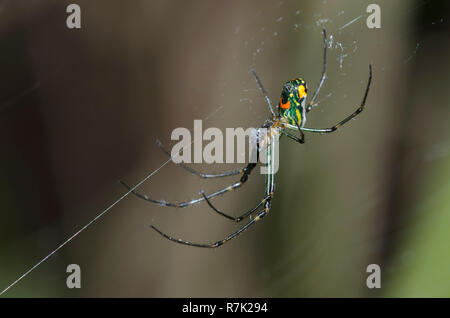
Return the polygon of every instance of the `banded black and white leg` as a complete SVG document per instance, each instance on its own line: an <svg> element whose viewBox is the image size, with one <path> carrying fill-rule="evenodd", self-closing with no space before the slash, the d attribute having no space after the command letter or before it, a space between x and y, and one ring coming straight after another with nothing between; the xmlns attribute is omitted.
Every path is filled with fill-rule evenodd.
<svg viewBox="0 0 450 318"><path fill-rule="evenodd" d="M187 201L179 202L168 202L164 200L160 200L154 199L145 194L139 192L135 190L132 191L133 195L137 196L139 198L151 203L166 207L184 208L201 202L205 200L205 198L210 199L226 193L232 190L238 189L247 181L250 174L257 164L255 163L249 163L245 168L241 169L242 173L240 180L228 186L208 195L204 195L198 198ZM129 190L133 189L127 184L123 181L119 182Z"/></svg>
<svg viewBox="0 0 450 318"><path fill-rule="evenodd" d="M340 122L329 128L312 128L300 127L301 130L306 132L321 133L330 133L335 131L362 112L365 108L365 105L366 101L370 88L372 77L372 66L370 63L369 68L369 76L368 81L364 95L361 103L359 107L351 114L342 120ZM290 129L298 130L298 127L294 125L286 124L285 126Z"/></svg>
<svg viewBox="0 0 450 318"><path fill-rule="evenodd" d="M216 248L222 245L236 237L240 234L245 231L253 225L258 221L265 217L269 213L271 206L271 202L274 192L275 187L274 182L274 162L272 154L275 149L274 143L275 141L273 136L272 142L268 146L268 158L266 166L267 166L266 193L266 197L268 199L264 201L264 208L257 212L256 216L251 219L250 221L234 232L230 234L223 239L212 243L197 243L188 241L173 237L163 232L154 226L149 224L149 226L158 233L165 238L169 240L180 244L197 247L208 248Z"/></svg>

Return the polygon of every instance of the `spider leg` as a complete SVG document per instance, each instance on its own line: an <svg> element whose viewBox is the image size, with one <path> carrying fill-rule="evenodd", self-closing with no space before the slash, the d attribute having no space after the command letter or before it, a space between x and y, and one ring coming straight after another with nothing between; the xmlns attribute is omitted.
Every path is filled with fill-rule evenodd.
<svg viewBox="0 0 450 318"><path fill-rule="evenodd" d="M300 133L301 131L301 136L300 138L291 134L288 132L284 130L281 130L281 134L282 134L293 140L298 143L303 144L305 139L304 134L301 130Z"/></svg>
<svg viewBox="0 0 450 318"><path fill-rule="evenodd" d="M237 217L234 217L224 213L217 209L210 201L206 196L203 190L202 189L201 193L205 200L208 204L214 211L220 215L221 215L226 218L236 222L236 223L240 222L244 219L252 214L260 208L265 202L271 198L271 195L267 196L262 200L253 208L249 210L241 215Z"/></svg>
<svg viewBox="0 0 450 318"><path fill-rule="evenodd" d="M240 228L223 239L212 243L196 243L188 241L183 240L178 238L175 238L163 232L154 226L149 224L149 226L158 233L165 238L171 241L181 244L190 246L206 248L216 248L220 246L234 238L246 230L269 213L271 206L271 199L273 195L273 191L264 202L264 209L260 210L257 215L253 218L247 223ZM269 188L273 189L273 181Z"/></svg>
<svg viewBox="0 0 450 318"><path fill-rule="evenodd" d="M265 99L269 107L269 109L272 115L275 116L276 116L275 112L274 112L272 104L268 95L262 84L262 83L257 75L255 70L252 67L250 70L254 77L260 90L264 96Z"/></svg>
<svg viewBox="0 0 450 318"><path fill-rule="evenodd" d="M302 144L303 144L305 139L304 134L302 131L300 126L296 117L294 116L293 118L300 134L300 138L298 138L299 140L298 142Z"/></svg>
<svg viewBox="0 0 450 318"><path fill-rule="evenodd" d="M181 202L168 202L164 200L158 200L150 198L148 195L138 192L134 190L132 193L139 198L144 200L161 206L170 207L182 208L190 206L204 201L204 198L202 197L187 201ZM207 195L207 198L212 198L223 194L232 190L234 190L242 186L243 183L239 181L240 182L236 182L229 186ZM125 186L129 190L131 190L131 187L123 181L120 181L121 184Z"/></svg>
<svg viewBox="0 0 450 318"><path fill-rule="evenodd" d="M189 167L182 163L177 163L173 162L177 165L181 167L187 171L202 178L207 179L225 177L240 174L244 172L244 169L239 169L227 171L220 173L207 174L205 173L200 172ZM155 141L157 145L169 158L173 160L170 153L163 147L162 143L158 140Z"/></svg>
<svg viewBox="0 0 450 318"><path fill-rule="evenodd" d="M154 226L149 224L149 226L158 233L167 239L180 244L197 247L208 248L216 248L220 246L234 238L246 230L254 224L265 216L269 212L265 209L258 212L257 216L252 219L247 223L236 231L230 234L223 239L213 243L196 243L172 237L163 232Z"/></svg>
<svg viewBox="0 0 450 318"><path fill-rule="evenodd" d="M231 240L249 228L268 214L270 210L271 206L271 199L274 193L274 163L272 155L275 148L274 146L275 136L272 137L267 149L267 165L268 171L266 183L266 193L269 197L264 203L264 209L260 210L254 218L240 228L223 239L212 243L196 243L172 237L163 232L151 224L150 227L163 237L174 242L185 245L204 248L216 248L222 245ZM251 168L248 173L248 175L251 171Z"/></svg>
<svg viewBox="0 0 450 318"><path fill-rule="evenodd" d="M305 137L303 131L302 131L297 119L294 116L294 120L296 124L296 126L292 126L292 129L296 129L293 127L297 127L298 130L300 134L300 138L296 136L291 134L287 131L282 129L280 132L284 135L298 143L303 144L305 141Z"/></svg>
<svg viewBox="0 0 450 318"><path fill-rule="evenodd" d="M323 57L323 68L321 78L319 84L306 108L306 112L309 112L312 108L312 107L316 105L315 101L326 78L326 73L327 59L326 55L327 51L327 42L326 31L327 30L323 29L323 44L324 48Z"/></svg>
<svg viewBox="0 0 450 318"><path fill-rule="evenodd" d="M133 190L132 193L136 196L146 201L162 206L171 207L182 208L196 204L205 200L204 197L197 198L192 200L178 203L174 202L167 202L163 200L159 200L153 199L146 195ZM241 176L240 181L236 182L231 185L206 196L209 199L223 194L232 190L234 190L242 186L248 179L248 177L253 169L256 167L257 163L249 163L244 169L242 169L243 173L242 178ZM129 190L131 190L131 187L123 181L120 181L121 184L125 186Z"/></svg>
<svg viewBox="0 0 450 318"><path fill-rule="evenodd" d="M369 68L369 77L368 82L362 102L360 106L350 115L341 121L337 124L329 128L315 129L317 128L310 128L302 127L301 130L304 131L318 133L330 133L335 131L350 120L357 116L359 114L364 110L367 96L368 94L371 83L372 75L372 66L370 63ZM292 129L297 129L297 127L292 125L286 124L286 127Z"/></svg>

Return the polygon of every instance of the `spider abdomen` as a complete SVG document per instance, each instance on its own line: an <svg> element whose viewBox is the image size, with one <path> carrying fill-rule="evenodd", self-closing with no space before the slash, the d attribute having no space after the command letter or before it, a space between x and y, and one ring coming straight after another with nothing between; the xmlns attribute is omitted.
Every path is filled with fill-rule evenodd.
<svg viewBox="0 0 450 318"><path fill-rule="evenodd" d="M303 113L304 114L303 110L305 105L307 93L307 86L305 81L301 78L297 78L289 81L284 84L281 95L279 105L279 112L281 117L287 119L290 124L296 125L296 122L301 126L304 119Z"/></svg>

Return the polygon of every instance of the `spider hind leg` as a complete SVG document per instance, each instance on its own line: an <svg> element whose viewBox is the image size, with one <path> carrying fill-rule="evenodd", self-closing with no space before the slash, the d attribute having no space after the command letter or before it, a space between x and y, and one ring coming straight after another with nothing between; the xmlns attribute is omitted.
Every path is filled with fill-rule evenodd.
<svg viewBox="0 0 450 318"><path fill-rule="evenodd" d="M243 220L247 217L251 215L256 211L264 204L269 200L271 199L271 195L267 196L262 200L253 208L249 210L237 217L234 217L227 214L217 209L206 196L202 189L201 193L207 203L213 211L222 216L237 223L241 222Z"/></svg>
<svg viewBox="0 0 450 318"><path fill-rule="evenodd" d="M226 243L239 235L265 216L268 212L266 208L258 212L258 214L247 223L240 228L223 239L212 243L198 243L187 241L177 238L175 238L163 232L154 226L148 225L159 234L165 238L169 240L180 244L197 247L208 248L216 248Z"/></svg>

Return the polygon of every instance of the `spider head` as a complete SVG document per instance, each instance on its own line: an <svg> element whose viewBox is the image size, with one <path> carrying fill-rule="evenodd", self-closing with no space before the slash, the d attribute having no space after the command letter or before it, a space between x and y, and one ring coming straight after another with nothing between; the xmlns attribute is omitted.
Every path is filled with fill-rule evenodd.
<svg viewBox="0 0 450 318"><path fill-rule="evenodd" d="M288 120L289 124L296 125L296 120L300 126L304 119L302 115L304 114L304 109L306 101L307 91L307 86L305 81L301 78L297 78L286 82L283 86L279 104L278 106L279 110L280 116Z"/></svg>

